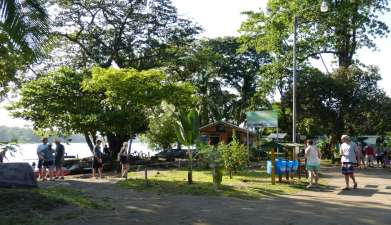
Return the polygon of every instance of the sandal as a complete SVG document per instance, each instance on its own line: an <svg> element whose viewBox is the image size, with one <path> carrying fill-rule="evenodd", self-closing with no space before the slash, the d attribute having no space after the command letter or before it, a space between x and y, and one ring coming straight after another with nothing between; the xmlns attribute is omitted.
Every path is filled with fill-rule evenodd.
<svg viewBox="0 0 391 225"><path fill-rule="evenodd" d="M357 183L355 183L353 189L357 189Z"/></svg>
<svg viewBox="0 0 391 225"><path fill-rule="evenodd" d="M348 187L346 187L341 190L345 191L350 190L350 188Z"/></svg>

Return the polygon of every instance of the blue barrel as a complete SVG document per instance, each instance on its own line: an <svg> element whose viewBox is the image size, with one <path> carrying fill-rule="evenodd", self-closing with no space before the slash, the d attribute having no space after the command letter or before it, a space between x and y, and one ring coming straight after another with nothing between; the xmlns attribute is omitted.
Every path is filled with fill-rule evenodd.
<svg viewBox="0 0 391 225"><path fill-rule="evenodd" d="M276 163L275 161L276 165L276 169L275 167L276 173L278 175L282 175L280 174L284 173L282 169L282 160L276 159Z"/></svg>

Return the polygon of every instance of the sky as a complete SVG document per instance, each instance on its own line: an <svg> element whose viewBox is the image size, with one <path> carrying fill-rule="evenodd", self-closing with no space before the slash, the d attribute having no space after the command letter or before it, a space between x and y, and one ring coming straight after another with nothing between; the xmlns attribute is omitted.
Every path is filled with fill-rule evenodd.
<svg viewBox="0 0 391 225"><path fill-rule="evenodd" d="M245 20L247 16L241 15L241 12L251 10L257 10L266 6L267 0L172 0L177 9L180 16L188 18L194 21L199 25L201 25L204 29L202 36L211 38L225 36L235 36L239 34L237 31L239 29L241 22ZM378 65L383 79L379 84L387 93L391 97L391 67L390 63L391 57L391 34L387 38L376 40L376 43L379 50L375 52L367 49L363 49L358 52L358 56L359 60L366 64ZM0 103L0 125L15 126L22 127L31 124L26 121L18 119L13 119L9 116L7 111L3 107L6 103ZM391 29L391 12L380 17L384 21L386 22ZM313 62L313 64L323 70L323 65L319 62ZM326 63L329 68L331 67L331 61L326 59Z"/></svg>

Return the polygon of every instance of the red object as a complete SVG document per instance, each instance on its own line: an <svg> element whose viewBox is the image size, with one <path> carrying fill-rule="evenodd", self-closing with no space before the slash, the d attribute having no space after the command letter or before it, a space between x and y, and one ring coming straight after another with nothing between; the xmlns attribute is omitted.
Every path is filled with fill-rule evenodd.
<svg viewBox="0 0 391 225"><path fill-rule="evenodd" d="M367 146L365 149L365 154L368 155L374 155L374 150L371 146Z"/></svg>

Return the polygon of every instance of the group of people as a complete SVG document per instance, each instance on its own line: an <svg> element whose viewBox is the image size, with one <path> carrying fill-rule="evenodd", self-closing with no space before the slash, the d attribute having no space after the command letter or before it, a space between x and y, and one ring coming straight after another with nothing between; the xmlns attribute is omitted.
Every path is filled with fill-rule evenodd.
<svg viewBox="0 0 391 225"><path fill-rule="evenodd" d="M361 168L367 166L374 167L374 160L376 156L377 166L380 167L385 167L388 161L388 152L383 143L379 142L375 148L375 149L370 145L363 146L362 144L358 144L354 143L348 135L342 135L341 140L342 143L339 147L339 154L341 158L341 171L345 178L346 185L342 190L350 190L350 179L353 183L353 189L357 189L357 183L354 174L354 169L356 165ZM320 165L321 154L314 144L312 140L307 140L307 146L305 150L306 166L306 170L308 171L309 179L309 184L306 188L310 188L318 185Z"/></svg>
<svg viewBox="0 0 391 225"><path fill-rule="evenodd" d="M379 168L383 167L384 168L388 165L390 164L389 160L389 155L390 153L384 145L384 143L379 143L374 146L370 145L365 145L365 146L361 143L359 143L357 148L358 162L358 166L361 168L371 167L375 167L375 160L376 162L376 166Z"/></svg>
<svg viewBox="0 0 391 225"><path fill-rule="evenodd" d="M96 171L98 171L98 177L102 179L103 171L103 158L102 145L102 141L98 139L94 148L94 152L92 163L92 175L94 179L96 176ZM117 158L121 165L121 177L127 179L127 177L129 166L129 157L128 146L128 142L124 142L119 153L118 152Z"/></svg>
<svg viewBox="0 0 391 225"><path fill-rule="evenodd" d="M60 179L64 179L63 162L64 164L65 147L61 143L60 139L56 138L54 142L56 146L54 150L51 144L48 143L48 138L42 138L42 144L38 145L37 151L38 161L38 166L37 164L38 169L39 179L45 182L49 176L49 180Z"/></svg>

